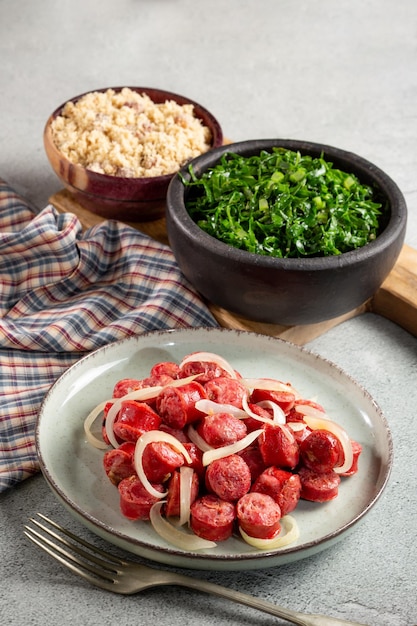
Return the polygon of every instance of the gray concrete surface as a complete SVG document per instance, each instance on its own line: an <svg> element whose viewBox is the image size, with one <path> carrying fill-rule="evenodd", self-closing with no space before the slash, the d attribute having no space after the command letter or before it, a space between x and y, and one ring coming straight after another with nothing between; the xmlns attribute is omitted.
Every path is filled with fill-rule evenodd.
<svg viewBox="0 0 417 626"><path fill-rule="evenodd" d="M406 243L417 248L417 3L413 0L337 0L238 0L199 2L188 0L73 0L69 2L0 0L0 175L40 209L61 186L49 166L43 149L42 134L46 118L59 104L78 93L106 86L127 85L155 86L186 94L212 110L221 121L226 136L236 140L260 137L287 137L320 141L359 153L387 171L403 190L410 213ZM306 560L273 569L232 573L192 573L295 609L339 615L372 626L412 626L417 624L416 530L417 438L417 339L385 319L368 313L341 325L309 344L309 348L338 363L373 395L387 417L393 434L395 458L392 476L382 498L353 532L336 546ZM39 510L100 543L69 516L39 475L0 496L0 623L12 626L98 625L109 624L231 625L277 624L281 621L218 599L172 588L149 591L133 598L113 595L88 587L26 541L21 530L27 518Z"/></svg>

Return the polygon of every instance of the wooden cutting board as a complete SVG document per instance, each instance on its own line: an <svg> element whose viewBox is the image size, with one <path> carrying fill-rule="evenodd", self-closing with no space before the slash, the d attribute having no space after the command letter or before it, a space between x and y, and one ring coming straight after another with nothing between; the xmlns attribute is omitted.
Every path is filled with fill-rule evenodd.
<svg viewBox="0 0 417 626"><path fill-rule="evenodd" d="M209 303L208 306L216 319L222 327L255 332L266 335L278 337L302 345L324 333L328 330L346 320L363 313L370 312L380 315L394 322L417 337L417 251L405 244L395 266L383 284L374 296L364 304L352 311L342 316L323 322L309 325L287 326L259 323L244 318ZM77 215L84 229L102 222L104 218L89 211L81 206L66 189L51 196L50 202L59 212L69 212ZM157 220L148 222L126 222L131 226L164 244L169 244L166 230L165 217Z"/></svg>

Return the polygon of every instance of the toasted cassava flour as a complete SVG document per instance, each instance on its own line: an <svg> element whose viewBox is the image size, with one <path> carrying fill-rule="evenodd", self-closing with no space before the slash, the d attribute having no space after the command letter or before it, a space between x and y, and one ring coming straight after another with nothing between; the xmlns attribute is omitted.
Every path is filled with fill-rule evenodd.
<svg viewBox="0 0 417 626"><path fill-rule="evenodd" d="M60 152L73 163L81 165L96 172L109 175L129 177L151 177L174 173L187 161L207 151L211 146L211 132L195 115L193 104L181 105L172 100L159 104L154 103L148 95L137 93L128 88L124 88L119 92L109 89L104 92L91 92L82 97L76 102L67 102L61 113L52 123L51 129L54 142Z"/></svg>

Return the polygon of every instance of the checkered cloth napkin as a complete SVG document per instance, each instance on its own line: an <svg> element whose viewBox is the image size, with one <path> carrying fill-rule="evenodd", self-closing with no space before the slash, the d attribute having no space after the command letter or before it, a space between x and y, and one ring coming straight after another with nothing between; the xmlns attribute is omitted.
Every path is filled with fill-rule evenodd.
<svg viewBox="0 0 417 626"><path fill-rule="evenodd" d="M181 274L170 249L134 229L115 221L106 221L83 232L78 218L70 213L60 214L50 205L35 215L25 202L0 178L0 492L39 471L34 439L36 417L43 397L60 374L87 352L123 338L149 331L179 327L200 327L217 326L216 322L197 294Z"/></svg>

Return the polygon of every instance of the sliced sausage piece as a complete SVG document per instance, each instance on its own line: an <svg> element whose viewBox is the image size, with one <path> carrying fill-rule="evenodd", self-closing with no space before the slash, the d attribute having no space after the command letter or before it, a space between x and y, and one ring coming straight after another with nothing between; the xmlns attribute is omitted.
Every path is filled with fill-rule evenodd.
<svg viewBox="0 0 417 626"><path fill-rule="evenodd" d="M185 442L184 446L188 452L191 458L191 465L185 460L184 466L192 467L197 474L200 479L203 479L205 474L205 468L202 461L203 453L194 443L190 442Z"/></svg>
<svg viewBox="0 0 417 626"><path fill-rule="evenodd" d="M277 424L264 424L263 431L259 437L259 446L264 462L266 466L275 466L286 469L294 469L297 465L299 461L299 446L292 431L287 425Z"/></svg>
<svg viewBox="0 0 417 626"><path fill-rule="evenodd" d="M180 369L178 364L174 362L159 362L154 365L151 369L150 374L151 377L155 377L157 378L163 376L168 376L172 379L176 379L178 375Z"/></svg>
<svg viewBox="0 0 417 626"><path fill-rule="evenodd" d="M131 400L122 401L120 410L113 426L113 431L117 439L124 441L135 442L144 432L158 429L162 421L160 417L148 404Z"/></svg>
<svg viewBox="0 0 417 626"><path fill-rule="evenodd" d="M245 448L245 449L238 453L245 461L250 469L251 475L251 479L252 483L256 480L259 475L266 469L263 459L258 446L256 445L252 445Z"/></svg>
<svg viewBox="0 0 417 626"><path fill-rule="evenodd" d="M130 392L141 388L141 380L131 378L121 379L121 380L117 381L113 389L113 398L120 398Z"/></svg>
<svg viewBox="0 0 417 626"><path fill-rule="evenodd" d="M190 361L181 368L178 374L178 378L186 378L186 377L198 375L199 376L195 379L203 385L212 379L226 376L230 378L229 373L224 370L216 363L212 362Z"/></svg>
<svg viewBox="0 0 417 626"><path fill-rule="evenodd" d="M338 496L338 488L341 481L340 477L336 472L332 471L325 473L318 473L305 467L301 467L298 472L301 482L301 493L300 497L303 499L316 502L326 502L332 500Z"/></svg>
<svg viewBox="0 0 417 626"><path fill-rule="evenodd" d="M186 424L196 421L202 418L203 414L195 408L195 403L201 399L206 399L206 393L203 386L195 380L190 383L176 387L167 387L160 392L156 400L156 410L161 417L164 423L173 428L179 429L183 429Z"/></svg>
<svg viewBox="0 0 417 626"><path fill-rule="evenodd" d="M301 487L301 481L299 476L288 471L272 466L262 472L252 486L251 491L262 493L268 495L274 499L280 507L282 516L286 515L295 509L300 499Z"/></svg>
<svg viewBox="0 0 417 626"><path fill-rule="evenodd" d="M319 411L321 411L324 415L325 411L324 408L319 404L311 400L305 399L297 399L293 408L289 412L287 416L287 421L304 421L302 413L296 410L298 406L306 405L314 408Z"/></svg>
<svg viewBox="0 0 417 626"><path fill-rule="evenodd" d="M235 506L233 503L225 501L215 495L208 494L199 498L192 504L190 514L190 527L196 535L205 539L217 542L226 540L232 535L236 513Z"/></svg>
<svg viewBox="0 0 417 626"><path fill-rule="evenodd" d="M271 420L273 416L272 409L263 408L256 404L248 403L249 408L254 414L267 419ZM248 432L253 432L251 431L257 430L263 427L264 422L256 419L250 415L249 417L245 418L245 423Z"/></svg>
<svg viewBox="0 0 417 626"><path fill-rule="evenodd" d="M339 474L340 476L347 477L354 475L358 470L358 464L360 455L362 452L362 448L361 444L354 440L351 440L352 449L353 453L353 461L350 469L345 472Z"/></svg>
<svg viewBox="0 0 417 626"><path fill-rule="evenodd" d="M133 464L133 456L135 448L135 444L129 442L125 442L115 449L112 449L105 452L103 458L103 465L106 473L110 481L117 486L121 480L135 474L135 470Z"/></svg>
<svg viewBox="0 0 417 626"><path fill-rule="evenodd" d="M197 427L198 434L212 447L217 448L234 443L244 438L247 433L247 429L245 421L239 419L228 413L218 413L205 416L200 422Z"/></svg>
<svg viewBox="0 0 417 626"><path fill-rule="evenodd" d="M293 408L295 401L295 394L291 392L285 391L279 391L260 389L254 389L251 394L251 402L255 404L266 400L271 401L277 404L286 414Z"/></svg>
<svg viewBox="0 0 417 626"><path fill-rule="evenodd" d="M143 452L142 461L143 471L150 482L162 483L168 479L173 471L185 464L184 458L182 454L176 450L167 442L158 441L147 444Z"/></svg>
<svg viewBox="0 0 417 626"><path fill-rule="evenodd" d="M280 532L281 528L280 522L281 516L281 511L279 505L268 495L256 492L252 492L245 495L237 502L236 509L239 526L250 536L263 539L270 539L276 536Z"/></svg>
<svg viewBox="0 0 417 626"><path fill-rule="evenodd" d="M120 508L123 515L130 520L148 520L151 507L158 499L147 491L137 476L131 476L122 480L118 485L118 489L120 497ZM163 486L159 484L152 484L154 488L162 493L164 492Z"/></svg>
<svg viewBox="0 0 417 626"><path fill-rule="evenodd" d="M242 399L247 393L246 387L237 379L231 379L230 377L222 376L208 381L204 386L209 399L220 404L229 404L242 409Z"/></svg>
<svg viewBox="0 0 417 626"><path fill-rule="evenodd" d="M344 455L342 446L338 438L329 431L322 429L318 429L311 432L300 444L300 452L301 462L307 467L319 473L325 473L330 471L343 462Z"/></svg>
<svg viewBox="0 0 417 626"><path fill-rule="evenodd" d="M206 488L210 492L215 494L223 500L231 502L235 502L241 497L249 491L251 484L251 475L250 470L247 464L241 456L235 454L215 460L207 467L205 477Z"/></svg>
<svg viewBox="0 0 417 626"><path fill-rule="evenodd" d="M166 497L165 513L167 517L171 517L180 516L181 485L180 470L174 471L169 480L168 489L168 493ZM199 487L199 482L197 474L194 472L192 477L192 481L190 499L190 505L195 501L198 495Z"/></svg>

